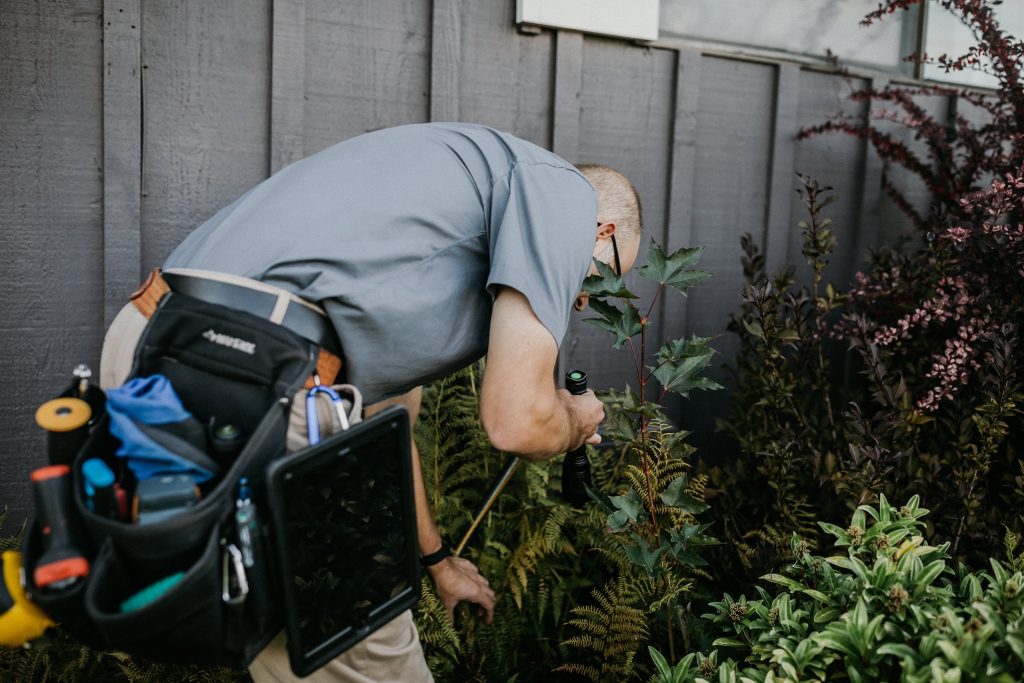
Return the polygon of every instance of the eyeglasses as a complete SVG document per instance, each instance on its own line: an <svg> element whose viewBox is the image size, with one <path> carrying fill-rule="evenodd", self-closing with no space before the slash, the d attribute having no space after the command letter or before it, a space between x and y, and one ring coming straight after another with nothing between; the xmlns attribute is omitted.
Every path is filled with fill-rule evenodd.
<svg viewBox="0 0 1024 683"><path fill-rule="evenodd" d="M622 276L622 270L614 231L610 236L612 242L615 271L616 275L620 277ZM599 220L597 223L599 230L602 224Z"/></svg>

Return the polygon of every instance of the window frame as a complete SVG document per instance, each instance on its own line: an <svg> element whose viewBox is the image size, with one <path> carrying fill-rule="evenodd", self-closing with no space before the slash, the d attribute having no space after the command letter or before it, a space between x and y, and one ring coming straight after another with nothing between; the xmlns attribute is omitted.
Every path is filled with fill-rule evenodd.
<svg viewBox="0 0 1024 683"><path fill-rule="evenodd" d="M786 51L776 48L754 46L692 37L659 35L658 40L649 42L637 41L645 45L670 49L690 49L712 56L775 64L792 63L814 71L834 71L835 67L830 62L827 57ZM953 79L925 78L925 65L921 62L901 61L898 68L892 69L861 63L840 63L851 76L869 79L887 79L893 82L927 86L944 86L989 92L994 92L995 88L981 85L960 83ZM924 2L908 8L901 38L900 51L901 55L926 54L928 18L930 3Z"/></svg>

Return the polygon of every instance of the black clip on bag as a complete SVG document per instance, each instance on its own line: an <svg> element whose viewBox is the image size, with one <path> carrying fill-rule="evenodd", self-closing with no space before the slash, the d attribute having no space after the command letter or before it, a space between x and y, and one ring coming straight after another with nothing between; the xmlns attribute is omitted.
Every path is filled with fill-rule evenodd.
<svg viewBox="0 0 1024 683"><path fill-rule="evenodd" d="M197 504L160 521L140 525L100 515L89 508L83 489L82 463L98 457L116 467L118 440L110 434L108 416L97 423L72 464L73 501L70 506L90 563L88 576L70 587L55 591L41 590L34 584L32 570L41 553L41 532L34 523L25 540L26 584L33 599L71 634L94 647L114 649L160 661L245 668L285 624L269 536L269 512L264 475L270 462L284 453L290 401L314 370L318 347L287 329L252 315L173 293L166 296L149 322L137 348L130 377L167 376L187 410L205 425L211 418L237 426L245 438L244 447L230 461L222 463ZM242 544L237 526L239 481L247 477L258 518L248 543ZM128 610L126 600L148 589L155 592ZM249 556L241 558L243 544Z"/></svg>

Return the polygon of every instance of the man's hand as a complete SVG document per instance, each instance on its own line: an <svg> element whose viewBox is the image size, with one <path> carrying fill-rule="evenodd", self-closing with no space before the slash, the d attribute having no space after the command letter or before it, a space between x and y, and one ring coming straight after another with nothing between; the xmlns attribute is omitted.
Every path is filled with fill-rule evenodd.
<svg viewBox="0 0 1024 683"><path fill-rule="evenodd" d="M460 601L468 601L478 604L488 624L492 623L495 600L495 595L488 582L479 572L475 565L467 559L451 556L428 569L438 594L448 614L450 621L454 622L454 608Z"/></svg>
<svg viewBox="0 0 1024 683"><path fill-rule="evenodd" d="M604 406L592 390L587 390L584 394L574 395L564 389L559 389L557 393L558 398L564 405L575 425L575 432L581 440L571 447L575 448L583 443L596 445L602 440L597 431L598 427L605 417Z"/></svg>

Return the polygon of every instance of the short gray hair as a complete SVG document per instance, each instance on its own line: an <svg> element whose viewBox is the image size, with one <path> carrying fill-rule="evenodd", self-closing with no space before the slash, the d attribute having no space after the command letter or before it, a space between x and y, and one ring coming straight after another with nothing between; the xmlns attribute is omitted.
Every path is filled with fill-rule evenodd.
<svg viewBox="0 0 1024 683"><path fill-rule="evenodd" d="M638 238L642 230L642 210L639 196L634 186L625 175L607 166L596 164L581 164L576 168L587 178L597 191L599 217L616 223L617 227L623 231L620 236Z"/></svg>

